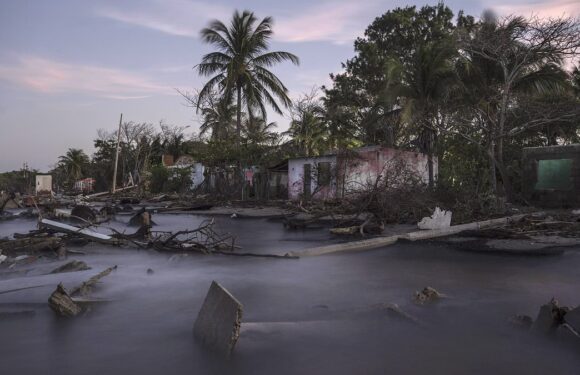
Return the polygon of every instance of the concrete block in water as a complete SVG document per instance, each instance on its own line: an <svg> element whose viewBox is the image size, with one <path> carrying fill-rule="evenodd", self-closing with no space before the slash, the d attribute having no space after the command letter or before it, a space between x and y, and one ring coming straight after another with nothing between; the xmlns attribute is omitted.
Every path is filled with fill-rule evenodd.
<svg viewBox="0 0 580 375"><path fill-rule="evenodd" d="M213 281L203 303L194 325L194 336L206 346L212 349L223 352L229 355L233 349L239 337L243 306L239 301L217 282Z"/></svg>
<svg viewBox="0 0 580 375"><path fill-rule="evenodd" d="M441 210L439 207L436 207L432 216L423 218L418 224L419 229L431 230L436 229L441 229L450 227L451 222L452 212L450 211Z"/></svg>

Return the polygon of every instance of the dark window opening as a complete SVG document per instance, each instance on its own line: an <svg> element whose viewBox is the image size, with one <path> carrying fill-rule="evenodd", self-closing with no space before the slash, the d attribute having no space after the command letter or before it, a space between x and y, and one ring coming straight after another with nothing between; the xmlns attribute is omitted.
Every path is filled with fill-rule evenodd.
<svg viewBox="0 0 580 375"><path fill-rule="evenodd" d="M317 185L320 186L325 186L330 185L331 179L331 163L329 162L320 162L317 166L318 172L317 181Z"/></svg>

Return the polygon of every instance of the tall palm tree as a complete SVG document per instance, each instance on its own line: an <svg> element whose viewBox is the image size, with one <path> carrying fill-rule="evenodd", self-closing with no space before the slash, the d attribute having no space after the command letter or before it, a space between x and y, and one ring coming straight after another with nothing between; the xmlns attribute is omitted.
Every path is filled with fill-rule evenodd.
<svg viewBox="0 0 580 375"><path fill-rule="evenodd" d="M65 155L59 156L59 166L64 169L68 180L71 182L81 179L84 170L89 163L89 159L82 149L78 149L70 148Z"/></svg>
<svg viewBox="0 0 580 375"><path fill-rule="evenodd" d="M400 61L392 60L387 66L387 84L381 99L391 103L395 102L402 107L401 116L402 120L410 124L419 125L413 129L419 133L417 139L420 150L428 154L428 164L429 186L434 187L434 171L433 158L442 105L457 82L453 61L457 53L455 46L449 41L423 42L416 49L410 63L404 66Z"/></svg>
<svg viewBox="0 0 580 375"><path fill-rule="evenodd" d="M252 12L246 10L241 13L235 10L229 27L217 19L212 21L207 28L202 29L201 36L203 41L216 47L217 51L206 54L197 68L200 75L205 76L212 76L200 92L200 98L210 94L214 86L229 100L236 98L236 129L238 146L240 145L242 124L242 106L246 106L249 116L256 109L260 110L262 118L266 119L266 103L278 113L283 113L276 100L277 98L286 109L290 104L287 87L268 68L275 64L288 60L298 66L299 62L298 57L291 53L280 51L268 52L269 42L272 35L272 17L267 17L259 22Z"/></svg>

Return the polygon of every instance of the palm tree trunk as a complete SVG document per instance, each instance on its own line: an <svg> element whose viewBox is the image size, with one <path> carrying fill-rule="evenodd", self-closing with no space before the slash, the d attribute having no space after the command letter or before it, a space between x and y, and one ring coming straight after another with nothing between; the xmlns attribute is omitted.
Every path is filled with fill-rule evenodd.
<svg viewBox="0 0 580 375"><path fill-rule="evenodd" d="M236 107L237 115L236 125L237 139L237 144L239 149L241 145L241 85L239 81L237 84L237 109Z"/></svg>
<svg viewBox="0 0 580 375"><path fill-rule="evenodd" d="M236 90L237 88L237 109L236 107L237 114L236 127L237 147L239 155L239 176L241 180L239 186L241 186L241 196L242 202L244 199L244 192L245 178L243 169L242 165L241 152L241 84L238 80Z"/></svg>

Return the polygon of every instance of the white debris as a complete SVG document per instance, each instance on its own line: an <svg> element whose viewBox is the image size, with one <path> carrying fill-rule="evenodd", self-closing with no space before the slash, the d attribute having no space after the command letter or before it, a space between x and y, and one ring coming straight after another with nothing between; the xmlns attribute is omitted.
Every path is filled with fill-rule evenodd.
<svg viewBox="0 0 580 375"><path fill-rule="evenodd" d="M7 258L7 256L5 255L1 255L0 253L0 264L4 262Z"/></svg>
<svg viewBox="0 0 580 375"><path fill-rule="evenodd" d="M434 229L441 229L450 227L451 222L452 212L450 211L441 210L439 207L436 207L432 216L430 217L424 217L418 224L419 229L431 230Z"/></svg>

